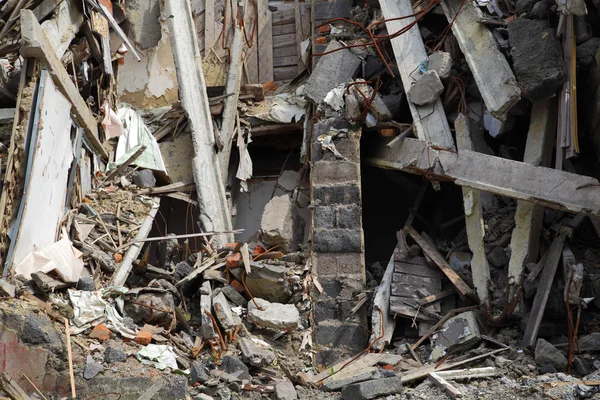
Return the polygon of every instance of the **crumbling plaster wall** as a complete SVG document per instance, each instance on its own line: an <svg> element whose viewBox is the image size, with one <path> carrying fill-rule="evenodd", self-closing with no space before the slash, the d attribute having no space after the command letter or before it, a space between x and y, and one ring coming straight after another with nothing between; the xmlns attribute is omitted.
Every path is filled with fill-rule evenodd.
<svg viewBox="0 0 600 400"><path fill-rule="evenodd" d="M314 139L312 152L311 187L312 215L312 259L313 271L323 289L322 293L317 290L313 291L313 306L314 334L317 345L317 364L330 365L341 358L358 352L366 348L368 333L366 327L366 307L362 307L352 316L350 312L356 304L355 297L365 289L365 267L362 222L360 167L360 130L343 120L334 122L326 121L315 123L313 137L316 138L327 133L330 128L349 128L348 137L335 140L335 146L344 159L336 158L331 151L323 150L320 142Z"/></svg>

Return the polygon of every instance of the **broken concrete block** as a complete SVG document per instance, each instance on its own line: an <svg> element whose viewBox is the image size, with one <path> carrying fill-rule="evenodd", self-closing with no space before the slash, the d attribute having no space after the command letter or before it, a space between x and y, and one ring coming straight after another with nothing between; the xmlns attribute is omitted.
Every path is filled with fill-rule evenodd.
<svg viewBox="0 0 600 400"><path fill-rule="evenodd" d="M487 256L488 260L491 265L497 268L503 268L508 264L509 260L508 255L507 257L506 252L502 247L496 246Z"/></svg>
<svg viewBox="0 0 600 400"><path fill-rule="evenodd" d="M540 338L537 342L535 350L535 359L536 363L540 366L551 365L560 371L566 370L568 362L566 357L554 346L545 340Z"/></svg>
<svg viewBox="0 0 600 400"><path fill-rule="evenodd" d="M258 309L254 302L249 302L248 307L248 321L264 328L287 331L297 329L300 318L297 308L292 304L286 304L272 303L260 298L255 298L256 303L262 310Z"/></svg>
<svg viewBox="0 0 600 400"><path fill-rule="evenodd" d="M518 82L523 88L525 98L533 102L553 96L562 85L564 81L563 64L563 58L560 44L554 30L547 20L530 20L522 18L517 18L508 24L509 40L512 47L511 52L515 74Z"/></svg>
<svg viewBox="0 0 600 400"><path fill-rule="evenodd" d="M399 376L385 378L353 384L345 387L342 391L342 400L368 400L390 395L402 393L403 389L401 379Z"/></svg>
<svg viewBox="0 0 600 400"><path fill-rule="evenodd" d="M77 283L76 288L77 290L88 291L92 291L96 290L95 285L95 283L92 276L87 276L89 277L81 277Z"/></svg>
<svg viewBox="0 0 600 400"><path fill-rule="evenodd" d="M457 315L451 318L442 325L442 329L434 334L431 339L432 343L432 348L431 359L434 361L438 360L444 356L450 351L465 351L479 344L481 340L480 333L475 314L472 310Z"/></svg>
<svg viewBox="0 0 600 400"><path fill-rule="evenodd" d="M294 386L292 382L286 379L277 381L275 385L275 396L276 400L294 400L298 399L298 397Z"/></svg>
<svg viewBox="0 0 600 400"><path fill-rule="evenodd" d="M239 358L232 356L225 356L222 360L220 367L221 370L226 373L231 375L236 378L242 380L250 380L251 378L248 368Z"/></svg>
<svg viewBox="0 0 600 400"><path fill-rule="evenodd" d="M94 378L97 375L104 369L103 365L95 361L93 357L90 355L88 355L86 361L86 365L83 373L83 377L87 380Z"/></svg>
<svg viewBox="0 0 600 400"><path fill-rule="evenodd" d="M127 17L130 23L130 34L134 41L139 44L142 50L157 46L162 34L160 18L160 2L157 0L130 0L127 4Z"/></svg>
<svg viewBox="0 0 600 400"><path fill-rule="evenodd" d="M420 77L417 81L412 84L407 93L408 100L417 105L426 105L435 102L444 89L444 87L437 72L433 70L429 70Z"/></svg>
<svg viewBox="0 0 600 400"><path fill-rule="evenodd" d="M216 333L211 319L209 315L207 315L206 311L211 312L212 308L212 301L211 297L212 291L209 281L204 281L200 289L200 297L201 319L201 330L203 337L208 338L212 338L216 336Z"/></svg>
<svg viewBox="0 0 600 400"><path fill-rule="evenodd" d="M214 313L217 319L226 332L232 330L237 326L236 322L233 317L230 305L222 292L212 298Z"/></svg>
<svg viewBox="0 0 600 400"><path fill-rule="evenodd" d="M234 287L230 285L227 285L222 288L222 293L231 301L238 306L246 307L248 302L247 301Z"/></svg>
<svg viewBox="0 0 600 400"><path fill-rule="evenodd" d="M197 383L202 384L206 383L210 378L208 374L205 366L199 361L194 361L190 369L190 374L191 382L192 386Z"/></svg>
<svg viewBox="0 0 600 400"><path fill-rule="evenodd" d="M271 302L280 303L286 303L290 300L291 294L285 279L287 268L282 266L251 262L251 266L252 272L246 276L245 282L250 292L253 296L261 298Z"/></svg>
<svg viewBox="0 0 600 400"><path fill-rule="evenodd" d="M597 52L600 47L600 37L594 37L589 40L577 46L576 51L577 61L580 67L584 67L585 68L591 66L594 61Z"/></svg>
<svg viewBox="0 0 600 400"><path fill-rule="evenodd" d="M379 379L383 377L379 371L379 367L372 367L362 368L358 370L348 368L348 371L344 370L340 371L324 380L322 386L323 390L328 391L337 391L349 385L370 380Z"/></svg>
<svg viewBox="0 0 600 400"><path fill-rule="evenodd" d="M0 280L0 296L2 296L15 297L16 291L16 287L5 280Z"/></svg>
<svg viewBox="0 0 600 400"><path fill-rule="evenodd" d="M115 347L108 347L105 351L104 356L104 360L107 364L111 364L117 362L124 362L127 360L127 356L123 350Z"/></svg>
<svg viewBox="0 0 600 400"><path fill-rule="evenodd" d="M343 49L320 57L314 69L305 85L305 95L316 104L322 103L326 96L331 90L352 79L361 63L361 60L348 49ZM332 40L328 45L324 52L329 52L343 47L339 42Z"/></svg>
<svg viewBox="0 0 600 400"><path fill-rule="evenodd" d="M300 179L300 173L296 171L290 170L284 170L277 180L277 186L281 189L286 192L292 193L298 186Z"/></svg>
<svg viewBox="0 0 600 400"><path fill-rule="evenodd" d="M152 170L145 169L141 170L135 172L132 176L133 181L138 187L143 188L148 188L156 186L156 180L152 171Z"/></svg>
<svg viewBox="0 0 600 400"><path fill-rule="evenodd" d="M445 52L441 51L437 51L432 54L428 57L428 65L427 69L435 71L438 73L439 78L443 80L449 78L452 65L452 58L450 53Z"/></svg>
<svg viewBox="0 0 600 400"><path fill-rule="evenodd" d="M582 336L578 339L579 349L583 352L596 352L600 351L600 332L594 332L587 335Z"/></svg>
<svg viewBox="0 0 600 400"><path fill-rule="evenodd" d="M296 208L288 194L272 198L265 207L261 221L261 238L264 244L270 247L278 246L277 250L285 252L292 250L295 244L297 244L301 235L301 224L299 224Z"/></svg>
<svg viewBox="0 0 600 400"><path fill-rule="evenodd" d="M266 346L261 346L257 343L251 339L247 338L240 338L238 342L240 349L242 352L242 360L246 363L252 366L257 367L262 367L266 366L270 364L274 361L276 357L273 351Z"/></svg>

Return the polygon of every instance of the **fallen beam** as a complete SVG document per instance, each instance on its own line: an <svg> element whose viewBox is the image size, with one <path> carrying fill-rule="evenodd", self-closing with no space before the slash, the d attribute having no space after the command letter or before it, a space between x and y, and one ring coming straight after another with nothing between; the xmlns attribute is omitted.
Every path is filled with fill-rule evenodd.
<svg viewBox="0 0 600 400"><path fill-rule="evenodd" d="M486 26L476 22L485 16L474 2L458 0L442 0L441 6L451 26L460 48L465 57L481 95L490 113L500 120L504 120L509 110L520 100L521 92L514 75L505 57L498 48L497 42L492 33Z"/></svg>
<svg viewBox="0 0 600 400"><path fill-rule="evenodd" d="M483 217L483 209L480 196L480 191L472 188L464 187L462 189L468 245L472 253L471 268L473 283L476 289L481 303L484 307L488 307L490 279L490 271L484 244L485 229ZM469 129L469 118L460 113L455 122L455 128L457 145L460 151L467 150L473 151L474 147L471 134L476 134Z"/></svg>
<svg viewBox="0 0 600 400"><path fill-rule="evenodd" d="M512 233L510 246L511 254L508 270L509 288L509 302L517 293L522 281L524 267L527 262L537 262L539 254L539 245L543 219L544 207L526 201L518 201L515 216L515 227ZM534 103L532 111L524 156L524 162L536 166L548 166L552 155L553 137L556 131L556 99L546 99Z"/></svg>
<svg viewBox="0 0 600 400"><path fill-rule="evenodd" d="M205 231L216 231L220 232L231 231L232 224L224 187L220 165L215 149L215 140L201 58L195 26L188 0L167 0L165 4L172 47L177 76L180 100L183 108L188 117L188 122L191 129L195 156L192 161L193 173L200 206L200 220L202 227ZM233 240L233 234L221 234L214 237L215 245L220 247Z"/></svg>
<svg viewBox="0 0 600 400"><path fill-rule="evenodd" d="M431 142L439 146L450 149L454 149L454 143L442 104L441 99L438 98L434 103L422 106L417 105L409 101L409 106L413 119L416 135L419 139ZM427 55L417 23L409 30L395 38L391 39L392 46L405 91L419 78L419 63L426 59ZM413 9L410 0L380 0L380 6L385 19L395 19L386 22L387 31L392 34L405 28L415 21Z"/></svg>
<svg viewBox="0 0 600 400"><path fill-rule="evenodd" d="M377 350L381 349L391 342L397 321L390 314L390 304L391 286L395 263L394 255L392 255L380 284L376 290L373 302L372 320L372 333L369 342L373 344L373 348ZM379 341L375 339L380 338Z"/></svg>
<svg viewBox="0 0 600 400"><path fill-rule="evenodd" d="M418 140L407 138L402 142L387 148L385 140L379 142L376 148L369 148L373 143L365 145L366 162L378 167L403 171L423 175L433 180L453 182L459 186L468 187L538 204L554 209L589 215L600 216L600 182L594 178L487 155L463 149L460 153L435 148L431 144Z"/></svg>
<svg viewBox="0 0 600 400"><path fill-rule="evenodd" d="M77 88L70 78L41 27L36 18L31 10L21 10L20 16L22 41L21 48L22 57L40 58L47 67L54 82L62 94L68 99L72 106L72 111L77 121L85 130L86 137L95 151L105 159L108 159L108 155L99 138L97 121L79 92Z"/></svg>

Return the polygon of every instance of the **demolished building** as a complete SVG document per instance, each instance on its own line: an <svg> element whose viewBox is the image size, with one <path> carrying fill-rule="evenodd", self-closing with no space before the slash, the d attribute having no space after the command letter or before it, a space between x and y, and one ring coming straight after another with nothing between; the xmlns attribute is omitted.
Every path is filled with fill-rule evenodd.
<svg viewBox="0 0 600 400"><path fill-rule="evenodd" d="M164 0L6 0L0 3L0 266L0 396L18 400L38 398L207 399L273 398L277 399L486 398L502 391L512 398L591 398L600 388L599 332L600 177L600 3L594 0L463 0L295 1Z"/></svg>

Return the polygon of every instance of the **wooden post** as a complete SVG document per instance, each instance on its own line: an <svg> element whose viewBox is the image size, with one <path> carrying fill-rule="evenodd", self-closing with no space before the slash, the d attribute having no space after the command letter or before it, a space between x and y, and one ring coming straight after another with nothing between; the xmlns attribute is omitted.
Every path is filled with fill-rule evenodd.
<svg viewBox="0 0 600 400"><path fill-rule="evenodd" d="M183 108L187 115L192 134L192 139L195 155L192 164L200 208L200 220L202 227L205 231L216 231L220 232L231 231L232 222L225 193L220 164L215 149L215 139L203 71L201 57L190 7L189 0L167 0L165 4L173 53L177 76L180 100ZM233 234L221 234L214 237L215 246L219 247L233 240Z"/></svg>

